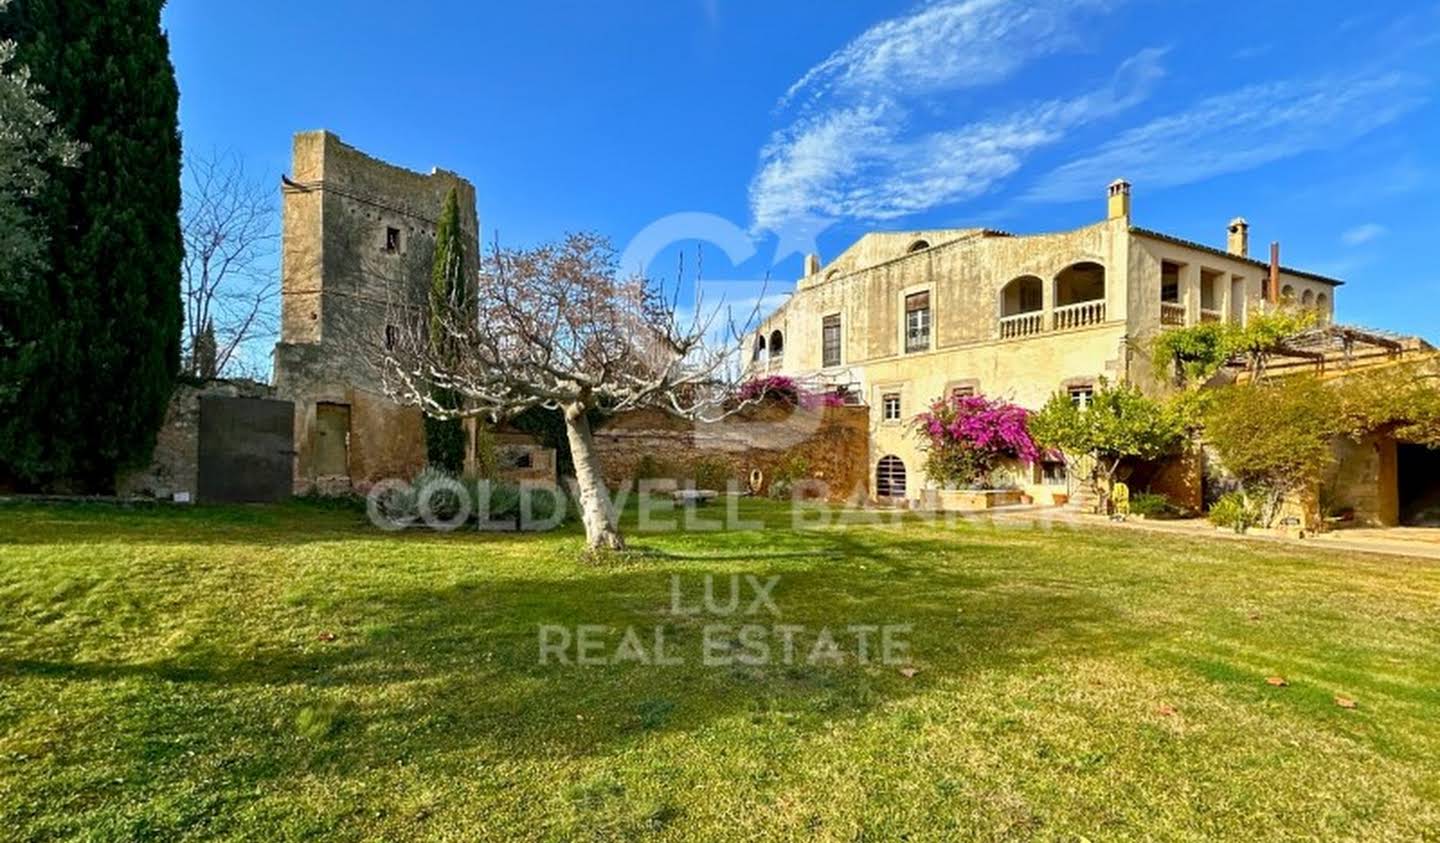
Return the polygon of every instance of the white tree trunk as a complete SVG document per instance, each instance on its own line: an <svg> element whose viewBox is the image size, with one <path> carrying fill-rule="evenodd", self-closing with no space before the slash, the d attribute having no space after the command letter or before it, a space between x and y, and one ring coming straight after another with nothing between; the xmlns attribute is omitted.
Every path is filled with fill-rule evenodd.
<svg viewBox="0 0 1440 843"><path fill-rule="evenodd" d="M618 529L618 523L611 499L605 486L598 455L595 450L591 428L584 407L573 403L564 409L567 436L575 469L579 498L578 503L585 528L588 548L619 550L624 548L624 541Z"/></svg>

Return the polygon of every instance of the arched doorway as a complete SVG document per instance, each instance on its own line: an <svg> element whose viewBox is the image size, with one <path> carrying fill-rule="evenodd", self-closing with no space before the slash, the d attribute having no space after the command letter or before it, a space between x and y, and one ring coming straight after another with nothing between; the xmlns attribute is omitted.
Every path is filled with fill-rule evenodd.
<svg viewBox="0 0 1440 843"><path fill-rule="evenodd" d="M904 497L906 493L906 469L903 462L898 456L888 455L881 458L877 464L876 473L876 496L882 498L891 498Z"/></svg>

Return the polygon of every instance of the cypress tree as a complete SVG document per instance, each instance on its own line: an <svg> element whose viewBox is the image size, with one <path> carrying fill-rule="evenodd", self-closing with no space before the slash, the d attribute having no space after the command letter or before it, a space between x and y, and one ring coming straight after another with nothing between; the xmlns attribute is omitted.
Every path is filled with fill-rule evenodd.
<svg viewBox="0 0 1440 843"><path fill-rule="evenodd" d="M446 343L440 331L440 314L462 302L468 291L464 274L465 260L463 239L459 224L459 206L457 191L452 187L447 193L437 225L429 300L432 315L429 341L433 346ZM434 418L427 415L425 421L427 459L430 464L457 473L463 469L465 436L459 420ZM437 390L433 397L438 404L449 409L459 409L459 400L452 390ZM443 353L443 349L435 348L436 353Z"/></svg>
<svg viewBox="0 0 1440 843"><path fill-rule="evenodd" d="M64 134L86 146L78 168L53 167L35 203L38 220L47 233L48 274L28 279L13 311L0 314L4 330L17 340L0 370L15 390L13 400L0 411L0 470L30 485L101 491L111 488L117 470L145 463L152 449L179 368L181 231L179 225L181 148L177 118L178 93L166 37L159 26L163 0L13 0L0 17L0 37L18 42L18 62L27 66Z"/></svg>

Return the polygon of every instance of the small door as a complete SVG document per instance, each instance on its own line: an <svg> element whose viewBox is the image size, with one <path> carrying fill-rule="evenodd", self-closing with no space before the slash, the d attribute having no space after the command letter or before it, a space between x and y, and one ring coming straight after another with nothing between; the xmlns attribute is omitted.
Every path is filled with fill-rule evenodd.
<svg viewBox="0 0 1440 843"><path fill-rule="evenodd" d="M350 427L350 406L345 404L321 402L316 405L316 422L312 444L315 476L348 475L348 443Z"/></svg>

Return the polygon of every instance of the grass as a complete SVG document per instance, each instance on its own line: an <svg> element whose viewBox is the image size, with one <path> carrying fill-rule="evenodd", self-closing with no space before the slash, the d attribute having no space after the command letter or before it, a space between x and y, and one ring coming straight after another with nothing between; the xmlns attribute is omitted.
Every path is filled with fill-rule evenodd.
<svg viewBox="0 0 1440 843"><path fill-rule="evenodd" d="M310 505L214 509L0 508L0 832L24 839L771 839L979 839L1423 838L1440 826L1440 565L1119 531L929 524L796 531L776 504L744 504L769 530L634 535L644 552L595 567L577 564L578 534L378 533L351 509ZM910 624L911 671L876 663L705 666L700 660L702 623L729 620L671 614L671 574L689 603L699 603L704 574L781 577L761 622L842 629L849 624ZM626 627L664 630L685 664L540 665L539 625L603 624L608 652Z"/></svg>

